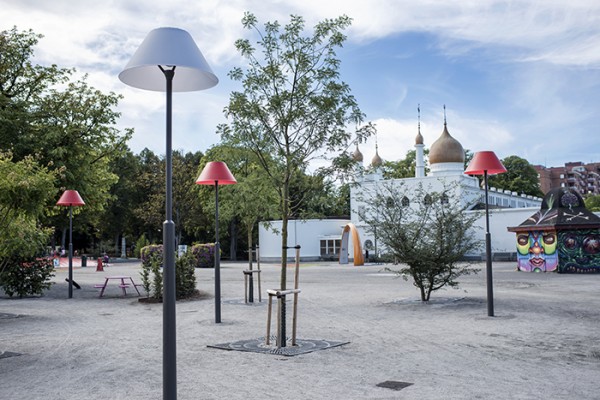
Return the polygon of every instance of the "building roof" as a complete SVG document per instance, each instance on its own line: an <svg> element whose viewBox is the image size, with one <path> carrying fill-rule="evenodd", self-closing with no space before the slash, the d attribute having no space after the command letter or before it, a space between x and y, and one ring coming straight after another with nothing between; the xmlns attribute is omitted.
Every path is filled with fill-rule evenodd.
<svg viewBox="0 0 600 400"><path fill-rule="evenodd" d="M555 188L548 192L543 199L540 210L534 214L518 226L506 228L512 232L538 230L575 229L593 229L600 228L600 218L586 209L584 201L582 197L577 191L566 188Z"/></svg>

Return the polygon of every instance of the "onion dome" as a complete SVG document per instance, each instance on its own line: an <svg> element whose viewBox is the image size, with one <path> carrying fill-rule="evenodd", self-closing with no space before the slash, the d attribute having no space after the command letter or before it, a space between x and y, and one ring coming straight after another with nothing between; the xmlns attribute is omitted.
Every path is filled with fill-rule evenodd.
<svg viewBox="0 0 600 400"><path fill-rule="evenodd" d="M382 158L379 156L377 148L376 149L376 153L371 162L371 166L375 168L381 166L383 162Z"/></svg>
<svg viewBox="0 0 600 400"><path fill-rule="evenodd" d="M358 162L363 162L363 155L360 151L357 143L356 145L356 149L352 155L352 157L353 161Z"/></svg>
<svg viewBox="0 0 600 400"><path fill-rule="evenodd" d="M419 131L415 139L415 145L422 145L424 144L424 140L422 135L420 131Z"/></svg>
<svg viewBox="0 0 600 400"><path fill-rule="evenodd" d="M444 123L444 129L441 135L431 146L429 153L429 160L430 164L441 163L464 163L465 159L465 153L461 144L449 134L446 123Z"/></svg>

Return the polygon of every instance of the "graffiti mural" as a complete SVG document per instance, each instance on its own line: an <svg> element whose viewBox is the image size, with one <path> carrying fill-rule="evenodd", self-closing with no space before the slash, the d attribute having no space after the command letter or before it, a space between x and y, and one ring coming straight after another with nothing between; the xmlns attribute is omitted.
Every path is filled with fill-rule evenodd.
<svg viewBox="0 0 600 400"><path fill-rule="evenodd" d="M572 273L600 273L600 231L596 230L583 230L579 231L564 231L559 233L558 238L558 251L561 262L559 268L559 272Z"/></svg>
<svg viewBox="0 0 600 400"><path fill-rule="evenodd" d="M517 269L521 271L536 272L545 272L556 271L560 273L600 273L600 217L586 209L583 199L579 193L569 188L555 188L546 194L539 210L518 226L508 227L509 231L517 233Z"/></svg>
<svg viewBox="0 0 600 400"><path fill-rule="evenodd" d="M517 256L518 268L520 271L535 272L548 272L555 271L558 266L557 237L556 232L552 231L545 232L543 231L531 231L517 234Z"/></svg>

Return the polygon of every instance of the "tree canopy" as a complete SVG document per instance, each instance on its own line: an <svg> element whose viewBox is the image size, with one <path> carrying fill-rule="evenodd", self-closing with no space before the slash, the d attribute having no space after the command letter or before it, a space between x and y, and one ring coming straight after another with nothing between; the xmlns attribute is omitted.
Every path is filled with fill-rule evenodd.
<svg viewBox="0 0 600 400"><path fill-rule="evenodd" d="M230 79L241 82L242 90L231 92L230 101L224 112L231 122L219 126L218 130L225 143L235 146L242 146L252 150L278 193L279 212L282 219L282 253L281 288L286 288L287 238L287 222L293 208L290 195L290 183L299 170L303 171L311 160L344 151L352 141L369 136L373 129L371 125L362 125L364 117L348 85L340 79L339 67L341 62L334 51L344 43L345 36L342 32L350 25L351 19L346 16L320 21L314 28L311 37L306 34L305 23L303 17L292 15L288 25L281 26L279 22L267 22L261 30L255 15L246 12L242 20L244 28L255 31L258 36L256 43L260 50L247 39L238 39L234 44L248 65L235 68L229 73ZM347 125L360 127L354 132L348 132Z"/></svg>
<svg viewBox="0 0 600 400"><path fill-rule="evenodd" d="M543 197L543 194L539 186L539 182L538 173L528 161L515 155L511 155L501 160L507 171L506 173L490 176L488 179L489 186L534 196Z"/></svg>

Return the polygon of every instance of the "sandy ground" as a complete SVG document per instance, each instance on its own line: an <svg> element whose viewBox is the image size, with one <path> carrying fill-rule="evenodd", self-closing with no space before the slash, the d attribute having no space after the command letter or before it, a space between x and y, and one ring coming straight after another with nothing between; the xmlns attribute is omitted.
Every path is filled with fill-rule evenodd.
<svg viewBox="0 0 600 400"><path fill-rule="evenodd" d="M495 317L487 317L485 273L462 278L461 290L447 289L433 294L431 304L421 304L411 283L395 278L380 265L358 267L310 263L301 266L298 337L302 339L320 339L351 342L343 346L292 357L215 349L207 345L261 337L265 335L267 304L244 305L243 263L222 263L222 324L214 324L213 269L197 269L198 288L210 294L204 299L177 303L177 370L178 399L600 399L600 275L533 274L514 271L513 263L494 263ZM83 289L74 291L74 299L67 299L66 268L57 272L53 289L40 298L10 299L0 294L0 399L28 399L162 399L162 304L142 304L131 294L125 298L113 282L102 299L93 285L102 282L105 275L130 275L139 282L139 263L124 263L96 272L94 267L76 268L73 276ZM263 265L263 290L278 287L279 276L278 265ZM375 386L387 380L413 384L399 391Z"/></svg>

